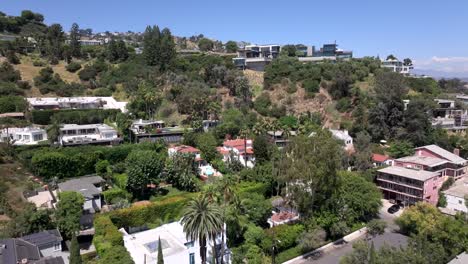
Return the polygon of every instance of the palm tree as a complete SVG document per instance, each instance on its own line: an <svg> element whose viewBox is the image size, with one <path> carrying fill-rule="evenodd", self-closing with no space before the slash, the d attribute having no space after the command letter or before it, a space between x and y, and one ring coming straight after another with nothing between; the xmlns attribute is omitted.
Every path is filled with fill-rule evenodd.
<svg viewBox="0 0 468 264"><path fill-rule="evenodd" d="M181 221L185 233L188 239L192 240L198 240L200 247L200 256L202 260L202 264L206 264L207 256L206 258L207 248L207 240L215 241L216 236L220 233L223 227L222 214L219 207L210 203L206 196L201 196L197 199L190 201L182 218Z"/></svg>

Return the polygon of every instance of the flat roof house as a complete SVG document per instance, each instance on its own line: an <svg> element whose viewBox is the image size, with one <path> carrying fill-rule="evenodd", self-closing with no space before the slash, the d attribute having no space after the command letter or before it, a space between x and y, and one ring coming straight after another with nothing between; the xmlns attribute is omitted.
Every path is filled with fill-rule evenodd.
<svg viewBox="0 0 468 264"><path fill-rule="evenodd" d="M140 119L134 121L131 126L132 137L132 141L136 143L148 141L153 142L160 140L162 140L167 143L178 143L182 141L184 133L192 130L189 128L185 129L180 127L166 127L165 122L160 120L146 120Z"/></svg>
<svg viewBox="0 0 468 264"><path fill-rule="evenodd" d="M466 197L468 197L468 177L465 177L455 182L449 189L443 191L446 198L447 204L445 208L453 212L454 215L457 212L461 212L468 213L468 206L465 202Z"/></svg>
<svg viewBox="0 0 468 264"><path fill-rule="evenodd" d="M103 124L90 124L84 125L68 124L64 124L60 129L59 143L64 146L80 145L95 144L118 144L123 140L118 135L117 131L109 125Z"/></svg>
<svg viewBox="0 0 468 264"><path fill-rule="evenodd" d="M187 240L186 235L180 222L175 222L163 225L157 228L141 232L129 234L123 229L119 229L123 234L124 245L131 256L135 264L156 263L157 259L158 245L158 238L160 238L165 263L174 263L201 264L200 251L200 247L198 241ZM211 241L207 241L207 258L208 260L212 259L212 249L214 245L217 251L221 251L221 238L219 237L215 242ZM224 245L226 250L223 256L226 263L230 263L228 245Z"/></svg>
<svg viewBox="0 0 468 264"><path fill-rule="evenodd" d="M394 72L406 75L408 75L410 74L413 67L412 65L404 65L404 63L403 62L396 59L389 59L382 62L381 67L389 69Z"/></svg>
<svg viewBox="0 0 468 264"><path fill-rule="evenodd" d="M43 141L47 140L47 132L43 129L35 127L26 127L24 128L6 128L1 130L0 137L0 142L9 142L14 145L36 145Z"/></svg>
<svg viewBox="0 0 468 264"><path fill-rule="evenodd" d="M435 205L439 199L438 191L444 182L448 177L452 177L456 180L466 175L467 161L457 155L447 151L435 145L428 145L415 149L415 155L397 159L393 161L393 166L378 170L378 174L376 180L378 187L382 190L385 199L390 199L407 204L413 204L419 201L425 201Z"/></svg>
<svg viewBox="0 0 468 264"><path fill-rule="evenodd" d="M128 102L120 102L116 101L113 97L34 97L30 98L26 98L30 106L30 110L36 110L53 109L57 110L66 109L118 109L123 112L127 112L126 106Z"/></svg>
<svg viewBox="0 0 468 264"><path fill-rule="evenodd" d="M238 68L245 69L250 69L259 71L263 71L266 65L270 63L272 60L278 56L281 48L280 45L247 45L243 48L238 50L238 56L235 58L233 58L233 62Z"/></svg>

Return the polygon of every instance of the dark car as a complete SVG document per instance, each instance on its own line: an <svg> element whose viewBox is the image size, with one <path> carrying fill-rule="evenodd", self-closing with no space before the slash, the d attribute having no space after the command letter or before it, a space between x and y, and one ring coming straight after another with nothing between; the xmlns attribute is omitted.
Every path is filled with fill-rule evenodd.
<svg viewBox="0 0 468 264"><path fill-rule="evenodd" d="M394 205L392 205L387 211L388 213L393 214L397 212L398 210L399 212L400 206L396 204Z"/></svg>

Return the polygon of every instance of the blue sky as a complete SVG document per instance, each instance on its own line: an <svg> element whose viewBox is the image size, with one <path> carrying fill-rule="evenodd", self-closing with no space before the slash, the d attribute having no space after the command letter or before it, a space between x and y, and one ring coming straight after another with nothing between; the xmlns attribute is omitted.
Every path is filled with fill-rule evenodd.
<svg viewBox="0 0 468 264"><path fill-rule="evenodd" d="M329 42L337 41L341 48L353 50L356 56L385 56L391 53L400 58L408 57L413 58L417 68L428 71L440 71L453 76L468 76L468 1L464 0L437 1L433 0L394 0L390 1L372 0L346 0L324 1L302 0L290 1L273 1L257 0L253 1L177 0L135 0L131 1L117 0L84 0L78 1L56 0L1 0L0 10L11 15L18 15L23 8L44 14L47 23L61 23L67 31L73 22L77 22L81 28L91 28L95 31L144 31L146 25L153 24L170 28L176 36L189 36L202 33L206 36L224 41L231 40L242 40L258 44L271 43L285 44L292 43L300 43L317 46Z"/></svg>

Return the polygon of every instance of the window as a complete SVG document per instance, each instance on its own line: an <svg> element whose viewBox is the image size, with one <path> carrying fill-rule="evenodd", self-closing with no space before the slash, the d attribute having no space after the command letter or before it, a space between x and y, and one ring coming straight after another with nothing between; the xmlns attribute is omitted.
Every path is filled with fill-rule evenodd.
<svg viewBox="0 0 468 264"><path fill-rule="evenodd" d="M33 137L34 142L35 141L39 141L43 140L43 134L34 134Z"/></svg>
<svg viewBox="0 0 468 264"><path fill-rule="evenodd" d="M195 253L190 253L189 256L189 264L195 264Z"/></svg>
<svg viewBox="0 0 468 264"><path fill-rule="evenodd" d="M194 241L192 241L184 243L184 245L188 248L194 247Z"/></svg>
<svg viewBox="0 0 468 264"><path fill-rule="evenodd" d="M462 204L462 200L458 200L459 204Z"/></svg>
<svg viewBox="0 0 468 264"><path fill-rule="evenodd" d="M61 246L60 241L59 243L55 243L54 246L54 251L58 251L61 250Z"/></svg>

